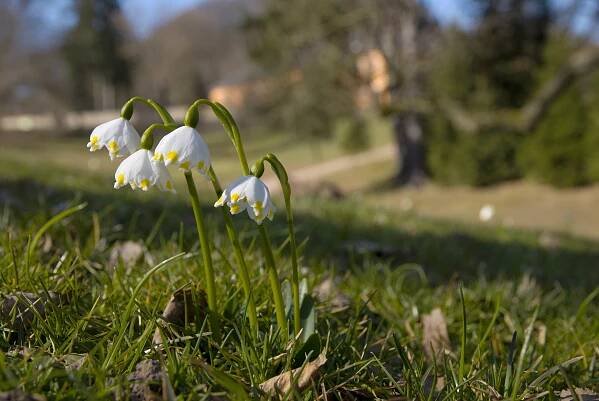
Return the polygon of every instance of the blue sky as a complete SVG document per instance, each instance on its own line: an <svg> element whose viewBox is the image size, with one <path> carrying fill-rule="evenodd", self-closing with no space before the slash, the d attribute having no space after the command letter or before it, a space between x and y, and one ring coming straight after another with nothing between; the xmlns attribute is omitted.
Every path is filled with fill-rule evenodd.
<svg viewBox="0 0 599 401"><path fill-rule="evenodd" d="M464 9L464 0L425 0L423 1L439 21L445 24L456 23L460 25L467 25L469 20L468 16Z"/></svg>
<svg viewBox="0 0 599 401"><path fill-rule="evenodd" d="M133 24L135 30L138 34L143 35L151 31L154 27L170 17L186 10L202 2L204 0L123 0L122 3L124 11ZM424 0L424 2L434 15L443 23L449 23L468 24L468 17L464 10L464 0Z"/></svg>
<svg viewBox="0 0 599 401"><path fill-rule="evenodd" d="M170 18L200 3L203 0L122 0L122 7L136 33L142 36L148 33L154 28Z"/></svg>
<svg viewBox="0 0 599 401"><path fill-rule="evenodd" d="M199 4L205 0L121 0L122 7L134 30L138 35L143 36L150 32L157 26L176 15L181 13ZM424 0L424 2L431 10L434 15L443 23L450 23L467 24L468 20L468 16L464 13L463 4L463 0ZM41 17L51 24L57 26L61 26L68 25L72 17L67 14L71 0L53 0L53 6L45 8Z"/></svg>
<svg viewBox="0 0 599 401"><path fill-rule="evenodd" d="M204 0L121 0L123 10L130 22L135 33L143 37L158 26L174 16L199 4ZM467 8L471 0L422 0L438 20L444 24L456 23L463 26L469 25L470 19ZM49 0L53 2L51 7L36 7L33 12L39 18L59 29L70 25L74 20L74 16L68 13L72 0ZM576 29L580 31L589 27L590 20L583 10L583 14L576 21ZM552 0L552 4L562 6L566 5L573 0ZM30 38L34 40L39 39L43 42L45 33L41 32L40 38ZM587 5L591 5L594 0L587 0ZM0 0L9 2L15 0Z"/></svg>

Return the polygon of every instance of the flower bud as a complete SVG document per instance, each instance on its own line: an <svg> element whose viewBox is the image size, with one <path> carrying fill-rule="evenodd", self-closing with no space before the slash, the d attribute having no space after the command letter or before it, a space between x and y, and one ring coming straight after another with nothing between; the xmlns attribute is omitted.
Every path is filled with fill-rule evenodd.
<svg viewBox="0 0 599 401"><path fill-rule="evenodd" d="M133 114L133 101L127 101L123 106L121 110L121 117L127 120L130 120Z"/></svg>
<svg viewBox="0 0 599 401"><path fill-rule="evenodd" d="M256 161L252 167L251 168L251 172L254 176L259 178L263 175L264 171L264 161L265 160L261 159L257 161Z"/></svg>
<svg viewBox="0 0 599 401"><path fill-rule="evenodd" d="M196 105L192 105L187 111L184 120L184 124L187 126L194 128L197 126L199 119L199 113L198 108Z"/></svg>
<svg viewBox="0 0 599 401"><path fill-rule="evenodd" d="M152 130L153 132L153 126L149 126L144 132L141 138L140 148L148 150L151 150L153 146L154 140Z"/></svg>

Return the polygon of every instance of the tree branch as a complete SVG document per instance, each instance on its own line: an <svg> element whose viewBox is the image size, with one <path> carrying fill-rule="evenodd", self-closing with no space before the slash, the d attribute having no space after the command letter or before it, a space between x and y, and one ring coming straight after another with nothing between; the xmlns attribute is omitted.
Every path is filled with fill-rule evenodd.
<svg viewBox="0 0 599 401"><path fill-rule="evenodd" d="M562 67L555 77L544 85L539 92L522 110L522 117L521 124L522 130L526 132L534 129L554 100L578 78L591 72L599 66L599 49L595 47L591 47L580 51L573 54L565 66Z"/></svg>
<svg viewBox="0 0 599 401"><path fill-rule="evenodd" d="M541 120L553 102L573 83L579 78L592 72L599 67L599 47L589 47L574 53L550 81L543 85L537 94L524 106L518 110L511 110L495 111L491 113L473 113L465 110L457 104L449 99L442 99L437 102L437 106L444 115L448 118L452 125L462 131L468 133L477 133L488 130L506 130L527 133L533 130Z"/></svg>

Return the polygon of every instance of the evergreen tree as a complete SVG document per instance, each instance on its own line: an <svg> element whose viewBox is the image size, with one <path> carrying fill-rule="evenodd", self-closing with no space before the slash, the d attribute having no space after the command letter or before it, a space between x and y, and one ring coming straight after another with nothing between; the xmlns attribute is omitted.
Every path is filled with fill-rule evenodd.
<svg viewBox="0 0 599 401"><path fill-rule="evenodd" d="M352 69L361 54L370 49L383 55L390 81L381 98L378 109L393 120L394 135L400 154L396 183L418 185L428 173L447 182L485 185L530 174L560 185L580 183L597 174L598 168L573 160L563 163L558 160L587 157L571 143L588 143L587 128L581 126L591 120L586 109L587 100L579 99L573 103L560 98L578 96L573 87L599 67L599 48L593 43L578 40L579 46L559 59L548 61L546 51L553 31L570 38L574 37L571 26L554 29L559 25L552 0L461 0L474 13L473 25L467 29L456 27L443 30L432 21L423 2L415 0L300 0L289 2L267 0L263 14L248 25L254 57L273 76L277 77L283 89L264 92L279 94L270 105L274 115L294 121L294 127L303 132L323 133L331 131L325 124L347 112L350 117L356 114L351 102L362 83ZM520 157L521 148L527 135L536 147L548 142L563 142L563 146L543 147L552 154L542 158ZM577 178L565 178L558 172L560 165L571 166ZM551 121L565 120L559 130L553 128Z"/></svg>
<svg viewBox="0 0 599 401"><path fill-rule="evenodd" d="M535 72L543 62L543 54L552 18L549 0L474 0L478 23L474 32L473 49L474 73L482 79L493 93L494 107L519 107L527 100L535 84L534 78Z"/></svg>
<svg viewBox="0 0 599 401"><path fill-rule="evenodd" d="M65 58L70 70L72 86L72 103L75 108L80 109L91 108L95 106L94 97L94 80L106 85L115 92L124 91L129 87L131 80L130 72L131 64L122 52L123 32L118 25L118 18L120 14L120 6L118 0L76 0L75 7L77 18L77 23L65 36L63 47Z"/></svg>
<svg viewBox="0 0 599 401"><path fill-rule="evenodd" d="M336 121L354 111L355 67L355 55L350 49L351 33L342 21L350 15L351 6L356 0L324 0L317 2L310 0L299 0L290 2L266 1L264 13L246 21L246 29L251 55L270 75L268 93L252 105L266 122L315 139L331 137Z"/></svg>
<svg viewBox="0 0 599 401"><path fill-rule="evenodd" d="M355 101L358 89L368 88L369 82L361 77L356 68L358 59L372 49L383 55L390 75L390 85L384 89L386 99L394 103L400 99L419 100L423 97L421 51L428 38L421 33L434 25L418 0L300 0L285 2L270 0L265 3L265 13L248 21L247 29L253 56L279 83L271 88L265 109L273 112L274 120L305 134L315 136L329 136L336 120L342 118L356 121L356 134L361 127ZM424 134L421 114L407 110L400 111L386 100L377 104L379 111L394 120L394 136L400 152L396 182L403 184L420 184L425 178L424 153Z"/></svg>

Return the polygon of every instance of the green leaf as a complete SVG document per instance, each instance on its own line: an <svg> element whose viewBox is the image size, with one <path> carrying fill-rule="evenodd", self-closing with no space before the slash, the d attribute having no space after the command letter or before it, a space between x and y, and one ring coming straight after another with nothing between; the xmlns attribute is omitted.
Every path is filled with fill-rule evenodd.
<svg viewBox="0 0 599 401"><path fill-rule="evenodd" d="M299 296L300 302L303 302L304 298L308 295L308 283L306 278L303 278L300 283L299 286L299 292L300 298Z"/></svg>
<svg viewBox="0 0 599 401"><path fill-rule="evenodd" d="M285 312L287 319L292 319L293 301L291 286L290 282L288 280L284 280L281 287L284 304L285 310Z"/></svg>
<svg viewBox="0 0 599 401"><path fill-rule="evenodd" d="M213 378L218 384L227 390L231 399L238 401L244 401L250 399L248 394L244 386L237 380L232 376L226 373L207 364L202 363L202 367L205 369L209 376Z"/></svg>
<svg viewBox="0 0 599 401"><path fill-rule="evenodd" d="M322 344L320 336L318 333L312 333L302 345L295 353L293 358L292 365L293 368L297 368L303 365L306 361L309 362L315 359L321 352L322 348Z"/></svg>
<svg viewBox="0 0 599 401"><path fill-rule="evenodd" d="M302 301L301 306L300 313L302 332L302 341L306 342L311 335L315 333L316 316L315 303L313 298L309 295L305 295Z"/></svg>

